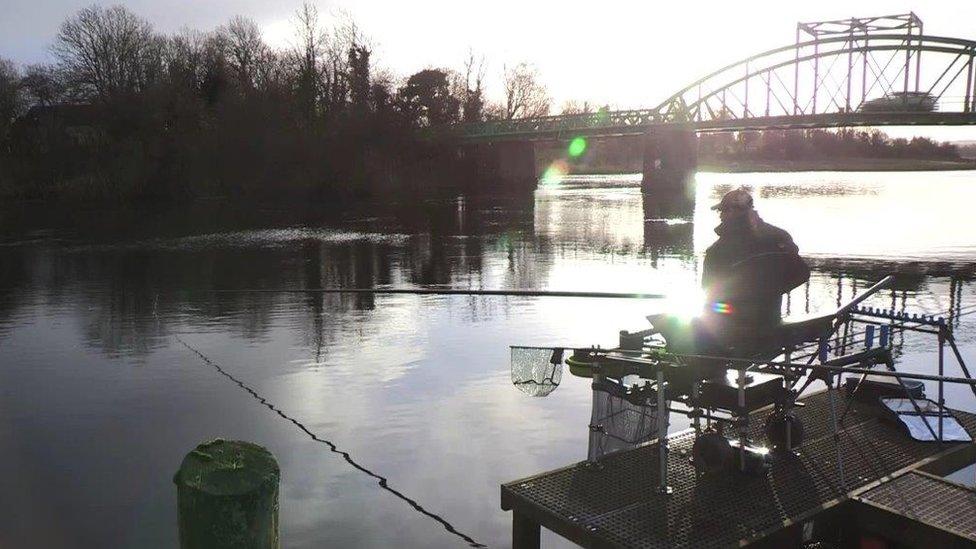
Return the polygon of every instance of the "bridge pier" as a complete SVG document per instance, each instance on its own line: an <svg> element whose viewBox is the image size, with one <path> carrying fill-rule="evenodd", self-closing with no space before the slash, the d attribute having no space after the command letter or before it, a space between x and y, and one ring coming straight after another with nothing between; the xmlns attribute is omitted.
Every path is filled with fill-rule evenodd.
<svg viewBox="0 0 976 549"><path fill-rule="evenodd" d="M530 141L499 141L497 142L477 143L463 146L462 153L468 161L473 174L472 180L473 184L468 186L472 191L481 192L499 190L513 192L532 192L537 188L539 174L537 170L534 143Z"/></svg>
<svg viewBox="0 0 976 549"><path fill-rule="evenodd" d="M689 126L670 125L652 127L644 134L642 192L647 193L683 193L689 197L694 197L694 177L697 166L697 136Z"/></svg>

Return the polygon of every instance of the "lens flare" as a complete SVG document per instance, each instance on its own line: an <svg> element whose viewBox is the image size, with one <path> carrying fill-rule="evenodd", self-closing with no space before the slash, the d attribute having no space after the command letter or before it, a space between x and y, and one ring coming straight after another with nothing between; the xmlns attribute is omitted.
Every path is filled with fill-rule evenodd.
<svg viewBox="0 0 976 549"><path fill-rule="evenodd" d="M573 138L568 147L568 155L572 158L576 158L582 155L586 151L587 145L587 140L583 137L580 136Z"/></svg>
<svg viewBox="0 0 976 549"><path fill-rule="evenodd" d="M711 308L714 313L726 315L732 314L733 310L732 306L730 304L723 302L714 302L711 307Z"/></svg>
<svg viewBox="0 0 976 549"><path fill-rule="evenodd" d="M551 163L542 175L540 183L544 186L556 186L562 183L563 179L569 172L568 165L565 161L560 159Z"/></svg>

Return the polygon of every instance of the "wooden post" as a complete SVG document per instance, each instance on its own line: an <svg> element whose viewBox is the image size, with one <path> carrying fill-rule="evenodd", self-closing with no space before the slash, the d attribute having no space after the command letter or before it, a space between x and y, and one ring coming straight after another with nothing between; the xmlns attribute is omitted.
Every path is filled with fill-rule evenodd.
<svg viewBox="0 0 976 549"><path fill-rule="evenodd" d="M274 456L265 448L249 442L217 439L200 445L186 455L174 479L177 488L180 549L215 548L280 549L278 520L280 471Z"/></svg>

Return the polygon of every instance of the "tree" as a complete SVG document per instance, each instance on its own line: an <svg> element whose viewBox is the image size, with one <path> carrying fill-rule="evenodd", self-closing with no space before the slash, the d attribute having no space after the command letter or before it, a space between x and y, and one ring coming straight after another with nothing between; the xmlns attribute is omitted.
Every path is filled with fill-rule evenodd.
<svg viewBox="0 0 976 549"><path fill-rule="evenodd" d="M232 80L231 71L225 53L227 48L225 38L219 31L207 37L203 45L200 90L201 95L208 104L213 105L219 102L228 92Z"/></svg>
<svg viewBox="0 0 976 549"><path fill-rule="evenodd" d="M106 8L92 6L81 10L62 24L53 47L54 53L72 91L82 99L107 98L139 91L146 88L161 75L162 61L162 41L155 37L150 24L121 6Z"/></svg>
<svg viewBox="0 0 976 549"><path fill-rule="evenodd" d="M230 66L243 90L252 89L256 84L258 64L265 52L266 47L261 36L260 29L254 21L242 16L234 16L219 32L223 39Z"/></svg>
<svg viewBox="0 0 976 549"><path fill-rule="evenodd" d="M185 29L168 40L165 52L165 63L169 80L174 84L189 90L198 91L201 87L205 72L208 37L199 31Z"/></svg>
<svg viewBox="0 0 976 549"><path fill-rule="evenodd" d="M296 90L299 107L306 121L310 121L315 117L319 98L323 87L322 76L323 65L327 50L327 36L320 24L318 11L315 6L306 2L296 11L295 22L298 43L293 50L296 67Z"/></svg>
<svg viewBox="0 0 976 549"><path fill-rule="evenodd" d="M473 50L469 50L468 57L465 62L465 71L463 97L461 105L461 117L464 122L478 122L484 119L485 102L483 95L483 82L486 72L485 60L483 56L476 59Z"/></svg>
<svg viewBox="0 0 976 549"><path fill-rule="evenodd" d="M25 73L21 81L28 103L47 106L62 102L64 98L64 85L56 68L49 65L32 65L25 68Z"/></svg>
<svg viewBox="0 0 976 549"><path fill-rule="evenodd" d="M21 82L19 72L13 63L0 57L0 151L5 149L11 126L15 118L21 114L24 106Z"/></svg>
<svg viewBox="0 0 976 549"><path fill-rule="evenodd" d="M537 117L549 114L550 104L550 99L546 90L539 80L538 70L524 62L511 69L504 69L505 107L504 117L508 119Z"/></svg>
<svg viewBox="0 0 976 549"><path fill-rule="evenodd" d="M564 102L560 113L564 115L577 114L586 114L594 112L593 106L586 100L581 103L573 100L569 100Z"/></svg>
<svg viewBox="0 0 976 549"><path fill-rule="evenodd" d="M370 59L371 51L366 45L354 44L349 48L348 57L348 75L350 98L354 116L364 116L368 113L370 106Z"/></svg>
<svg viewBox="0 0 976 549"><path fill-rule="evenodd" d="M456 123L459 119L460 102L458 98L451 94L449 72L438 69L425 69L409 77L406 83L399 91L399 102L402 110L413 122L422 127L429 127Z"/></svg>

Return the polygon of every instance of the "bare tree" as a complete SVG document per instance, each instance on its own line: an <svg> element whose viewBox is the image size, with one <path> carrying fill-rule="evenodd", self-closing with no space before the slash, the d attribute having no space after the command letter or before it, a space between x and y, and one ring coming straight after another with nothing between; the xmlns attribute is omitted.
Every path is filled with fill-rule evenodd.
<svg viewBox="0 0 976 549"><path fill-rule="evenodd" d="M354 92L362 102L364 91L368 100L368 84L364 90L362 77L364 68L368 83L369 59L372 52L372 42L362 32L350 14L346 12L341 12L336 16L338 20L332 31L328 49L329 69L328 80L330 84L327 95L327 101L333 111L343 108ZM351 66L350 62L356 62L356 67ZM353 83L354 77L359 82Z"/></svg>
<svg viewBox="0 0 976 549"><path fill-rule="evenodd" d="M593 106L587 101L581 103L574 100L569 100L564 102L560 113L565 115L574 114L586 114L594 112Z"/></svg>
<svg viewBox="0 0 976 549"><path fill-rule="evenodd" d="M15 65L10 61L0 57L0 151L4 150L11 125L15 118L21 114L24 105L20 75Z"/></svg>
<svg viewBox="0 0 976 549"><path fill-rule="evenodd" d="M319 98L325 85L323 81L326 55L328 44L328 36L321 26L317 7L307 2L295 12L295 28L298 42L293 46L292 54L294 58L296 75L297 99L301 110L306 121L314 119Z"/></svg>
<svg viewBox="0 0 976 549"><path fill-rule="evenodd" d="M464 67L464 86L462 104L462 121L467 122L474 122L481 121L484 117L485 105L483 87L483 83L486 73L486 62L484 56L476 57L473 50L469 49L467 58Z"/></svg>
<svg viewBox="0 0 976 549"><path fill-rule="evenodd" d="M25 73L21 81L29 103L45 106L53 105L62 101L64 97L64 86L59 73L55 68L49 65L32 65L25 68Z"/></svg>
<svg viewBox="0 0 976 549"><path fill-rule="evenodd" d="M286 56L269 48L263 48L259 53L255 63L254 79L255 87L263 92L284 95L290 87L290 73Z"/></svg>
<svg viewBox="0 0 976 549"><path fill-rule="evenodd" d="M83 98L99 97L103 98L136 91L143 89L160 76L162 65L162 41L155 37L150 24L121 6L106 8L92 6L81 10L62 24L53 47L53 51L73 90Z"/></svg>
<svg viewBox="0 0 976 549"><path fill-rule="evenodd" d="M231 68L234 72L240 85L245 89L253 88L256 84L259 61L265 53L266 47L263 41L259 27L253 20L242 16L235 16L218 32L223 36Z"/></svg>
<svg viewBox="0 0 976 549"><path fill-rule="evenodd" d="M184 29L168 40L165 55L165 64L167 68L169 78L174 82L193 90L199 89L205 76L205 62L208 44L208 36L200 31Z"/></svg>
<svg viewBox="0 0 976 549"><path fill-rule="evenodd" d="M509 119L518 118L528 118L548 115L550 107L550 99L545 88L539 81L538 71L532 66L524 62L517 65L510 70L506 67L504 71L505 101L505 118Z"/></svg>
<svg viewBox="0 0 976 549"><path fill-rule="evenodd" d="M213 104L219 101L229 91L232 79L231 72L226 54L227 48L225 36L219 32L213 32L206 37L203 44L200 90L201 95L208 103Z"/></svg>

